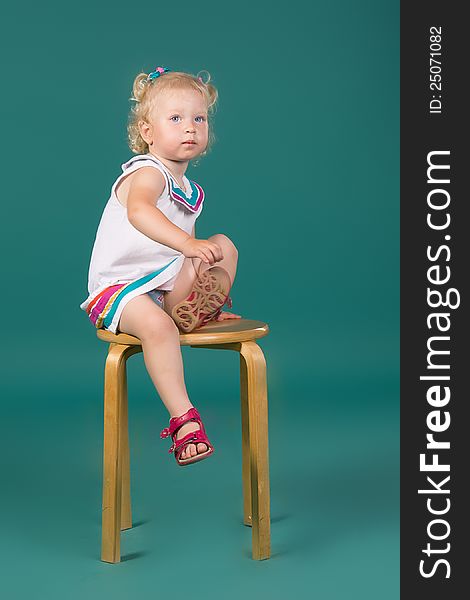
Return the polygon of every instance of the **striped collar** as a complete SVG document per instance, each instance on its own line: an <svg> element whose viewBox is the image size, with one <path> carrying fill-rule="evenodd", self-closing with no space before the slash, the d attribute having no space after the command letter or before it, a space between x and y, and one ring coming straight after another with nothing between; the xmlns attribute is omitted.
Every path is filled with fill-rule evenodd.
<svg viewBox="0 0 470 600"><path fill-rule="evenodd" d="M149 153L144 156L158 163L164 170L168 177L170 197L184 206L189 210L194 213L198 211L205 197L205 193L200 185L184 176L184 178L190 185L189 193L188 193L180 188L177 181L168 168L168 167L153 155L153 154Z"/></svg>
<svg viewBox="0 0 470 600"><path fill-rule="evenodd" d="M170 194L171 198L180 203L193 212L197 212L204 199L205 194L201 186L195 182L186 178L186 179L190 184L190 193L188 194L179 187L171 174L169 178L170 184Z"/></svg>

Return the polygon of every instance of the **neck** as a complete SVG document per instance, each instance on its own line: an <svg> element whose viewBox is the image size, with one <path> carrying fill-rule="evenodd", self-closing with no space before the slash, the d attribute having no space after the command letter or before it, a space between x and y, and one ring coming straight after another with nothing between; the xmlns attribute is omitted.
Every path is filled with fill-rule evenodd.
<svg viewBox="0 0 470 600"><path fill-rule="evenodd" d="M149 150L149 153L156 157L159 161L163 163L175 177L177 180L182 181L183 176L188 168L189 161L176 161L158 156L156 153Z"/></svg>

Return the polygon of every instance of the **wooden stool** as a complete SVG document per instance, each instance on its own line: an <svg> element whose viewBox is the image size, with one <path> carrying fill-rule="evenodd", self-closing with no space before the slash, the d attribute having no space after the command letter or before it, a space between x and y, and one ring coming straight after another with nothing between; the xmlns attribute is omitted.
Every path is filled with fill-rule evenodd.
<svg viewBox="0 0 470 600"><path fill-rule="evenodd" d="M180 344L186 346L238 351L240 355L240 373L242 440L242 473L244 516L244 523L252 527L252 557L256 560L268 559L270 555L270 518L268 440L268 417L266 367L264 355L255 340L269 334L268 325L258 321L237 319L220 322L210 322L200 329L188 334L180 334ZM102 340L110 343L105 368L104 403L104 445L101 561L113 563L120 562L120 531L132 527L130 489L130 467L126 362L129 357L142 351L141 342L138 338L122 333L116 335L99 328L96 335Z"/></svg>

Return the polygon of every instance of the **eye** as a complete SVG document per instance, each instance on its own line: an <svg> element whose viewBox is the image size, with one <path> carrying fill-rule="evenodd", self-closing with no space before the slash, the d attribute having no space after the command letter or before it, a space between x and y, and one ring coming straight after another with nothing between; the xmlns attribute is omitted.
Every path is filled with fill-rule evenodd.
<svg viewBox="0 0 470 600"><path fill-rule="evenodd" d="M196 119L195 120L200 123L204 122L205 120L206 122L206 118L203 116L198 116L194 118Z"/></svg>
<svg viewBox="0 0 470 600"><path fill-rule="evenodd" d="M173 115L173 116L169 118L174 122L178 122L177 120L181 118L179 115Z"/></svg>

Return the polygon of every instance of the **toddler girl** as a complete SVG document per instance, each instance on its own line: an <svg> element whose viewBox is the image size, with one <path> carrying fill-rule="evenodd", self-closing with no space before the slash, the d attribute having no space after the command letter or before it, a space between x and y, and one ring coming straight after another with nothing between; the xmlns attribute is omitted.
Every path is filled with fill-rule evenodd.
<svg viewBox="0 0 470 600"><path fill-rule="evenodd" d="M196 238L195 223L202 210L205 196L202 186L184 176L190 161L206 154L213 139L209 119L217 99L217 91L213 85L199 77L158 66L154 72L137 74L133 87L133 102L128 127L129 146L136 155L122 165L123 172L114 183L97 230L89 268L88 287L89 296L80 306L88 315L95 327L134 335L141 340L146 368L171 417L169 427L161 431L161 437L173 436L172 448L178 465L187 465L208 457L213 451L198 412L190 402L185 385L178 331L188 333L210 321L241 317L221 310L226 302L231 307L229 293L236 274L238 252L232 241L221 233L204 240Z"/></svg>

